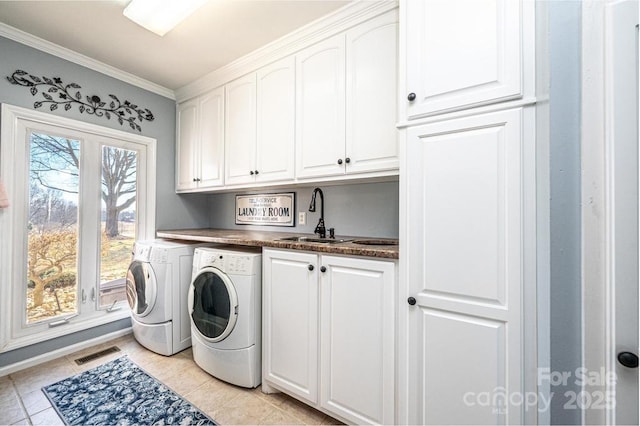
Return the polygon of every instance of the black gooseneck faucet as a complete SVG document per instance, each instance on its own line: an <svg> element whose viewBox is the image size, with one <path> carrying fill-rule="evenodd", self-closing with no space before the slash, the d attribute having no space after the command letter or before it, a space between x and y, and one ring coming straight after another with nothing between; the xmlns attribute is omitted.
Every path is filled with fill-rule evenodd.
<svg viewBox="0 0 640 426"><path fill-rule="evenodd" d="M319 192L320 195L321 209L320 217L317 225L314 231L314 233L318 234L320 238L326 238L326 230L324 220L324 198L322 190L319 188L315 188L312 195L311 202L309 208L309 212L316 212L316 196Z"/></svg>

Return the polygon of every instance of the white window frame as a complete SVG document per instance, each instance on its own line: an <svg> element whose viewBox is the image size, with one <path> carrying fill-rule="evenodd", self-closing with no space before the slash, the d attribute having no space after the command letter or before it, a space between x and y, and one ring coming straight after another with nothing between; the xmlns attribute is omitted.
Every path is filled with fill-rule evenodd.
<svg viewBox="0 0 640 426"><path fill-rule="evenodd" d="M25 279L27 246L26 221L28 214L28 195L19 190L27 178L23 175L28 171L26 149L28 135L34 130L57 128L60 134L84 141L83 150L96 150L105 145L131 149L126 143L134 143L140 148L137 166L138 179L137 190L138 198L136 219L137 239L152 239L155 235L156 173L156 140L151 138L2 103L0 110L0 177L8 192L10 207L0 210L0 353L116 321L131 316L126 301L122 309L109 312L98 307L87 308L80 302L77 310L83 315L61 326L49 328L48 321L23 327L21 308L15 309L16 304L26 300L23 294L16 294L17 288L14 283ZM82 217L83 208L79 208L79 253L96 253L95 257L86 257L87 261L78 265L78 279L95 281L96 295L98 291L99 258L100 230L95 224L99 217ZM80 188L80 203L94 201L98 207L88 209L91 216L99 215L100 195L98 191L88 192ZM93 173L91 184L100 186L98 173ZM82 238L83 233L93 234L93 238ZM79 287L78 300L82 296ZM85 162L81 162L81 173ZM95 240L93 244L86 241Z"/></svg>

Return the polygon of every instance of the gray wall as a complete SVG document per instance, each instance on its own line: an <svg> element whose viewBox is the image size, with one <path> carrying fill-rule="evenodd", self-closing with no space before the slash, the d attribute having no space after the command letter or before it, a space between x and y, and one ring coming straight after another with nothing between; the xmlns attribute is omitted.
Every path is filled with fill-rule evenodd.
<svg viewBox="0 0 640 426"><path fill-rule="evenodd" d="M325 225L327 229L333 227L337 236L360 236L398 238L399 229L399 187L397 181L376 183L337 185L316 185L323 190L325 206ZM320 196L317 197L315 214L308 211L314 186L285 189L271 190L240 191L236 194L250 194L276 192L296 192L296 212L307 212L307 221L306 225L298 225L296 216L296 227L288 227L235 225L235 193L216 194L210 196L209 204L210 226L214 228L313 233L320 216Z"/></svg>
<svg viewBox="0 0 640 426"><path fill-rule="evenodd" d="M131 326L130 318L126 318L103 325L45 341L26 347L0 354L0 367L13 364L38 355L45 354L58 349L73 345L79 342L83 342L109 333L125 329Z"/></svg>
<svg viewBox="0 0 640 426"><path fill-rule="evenodd" d="M141 123L142 132L138 133L127 125L122 126L116 121L79 112L75 107L66 112L61 108L50 113L89 123L151 137L157 139L157 173L156 177L157 193L156 228L161 229L181 227L204 226L208 220L206 213L206 196L200 195L176 196L175 191L174 175L175 163L175 101L128 84L116 79L2 37L0 37L0 102L33 109L33 101L41 99L40 95L33 97L25 87L10 84L5 78L19 68L37 76L60 77L64 83L78 83L81 87L80 92L84 95L97 95L103 99L108 99L108 94L114 94L122 101L126 99L151 110L155 117L154 121ZM40 107L41 112L51 112Z"/></svg>
<svg viewBox="0 0 640 426"><path fill-rule="evenodd" d="M155 117L154 122L143 122L142 127L142 135L157 139L157 187L156 228L167 228L203 227L208 225L207 196L201 195L177 196L174 191L175 125L175 101L136 87L105 75L0 36L0 102L32 109L34 101L41 99L41 95L32 96L27 88L10 84L6 78L16 70L21 69L37 76L60 77L64 83L77 83L83 88L79 89L83 95L95 95L107 100L109 94L115 94L121 101L128 100L151 110ZM114 325L106 325L33 346L22 348L11 352L0 354L0 366L8 365L18 360L31 357L95 337L113 330ZM126 126L121 126L117 121L80 113L76 107L67 112L61 108L50 113L61 116L133 133L140 134ZM115 328L127 328L130 324L129 320L115 322ZM47 108L44 112L50 112Z"/></svg>
<svg viewBox="0 0 640 426"><path fill-rule="evenodd" d="M579 410L564 409L566 391L579 393L581 389L575 384L575 371L581 364L581 221L580 208L581 198L580 162L581 56L581 3L577 1L550 1L549 8L550 92L550 122L551 236L551 286L550 291L551 309L551 371L572 373L566 386L552 386L550 391L554 393L551 408L551 424L581 424L581 414Z"/></svg>

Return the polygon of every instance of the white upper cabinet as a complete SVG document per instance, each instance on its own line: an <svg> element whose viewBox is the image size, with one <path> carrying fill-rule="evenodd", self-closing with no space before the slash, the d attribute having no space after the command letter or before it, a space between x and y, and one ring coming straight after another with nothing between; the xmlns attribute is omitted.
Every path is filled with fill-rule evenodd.
<svg viewBox="0 0 640 426"><path fill-rule="evenodd" d="M300 178L344 174L345 121L345 36L341 34L310 47L296 55L296 177Z"/></svg>
<svg viewBox="0 0 640 426"><path fill-rule="evenodd" d="M404 14L406 18L406 44L404 53L406 61L406 114L408 119L412 119L521 97L523 93L522 60L522 0L406 0Z"/></svg>
<svg viewBox="0 0 640 426"><path fill-rule="evenodd" d="M198 114L198 104L197 100L193 100L182 103L177 106L177 131L176 160L176 190L185 190L197 188L196 150L199 143Z"/></svg>
<svg viewBox="0 0 640 426"><path fill-rule="evenodd" d="M398 158L397 101L398 48L397 43L398 21L397 10L368 21L346 32L346 119L346 144L345 161L346 173L355 173L397 169L399 165Z"/></svg>
<svg viewBox="0 0 640 426"><path fill-rule="evenodd" d="M225 180L227 185L289 180L293 180L294 175L295 99L295 66L293 57L289 57L261 69L226 85L226 171Z"/></svg>
<svg viewBox="0 0 640 426"><path fill-rule="evenodd" d="M224 93L223 88L218 88L193 100L177 105L177 133L176 158L176 191L184 191L203 190L220 186L224 183L223 175L224 153Z"/></svg>
<svg viewBox="0 0 640 426"><path fill-rule="evenodd" d="M345 33L308 48L297 56L297 124L296 145L297 149L296 178L311 178L336 176L348 174L398 170L397 95L397 81L398 51L397 44L398 16L395 10L356 26Z"/></svg>
<svg viewBox="0 0 640 426"><path fill-rule="evenodd" d="M256 74L252 73L225 85L226 96L225 121L226 125L225 142L225 181L227 185L240 183L253 182L256 169L255 155L256 151Z"/></svg>
<svg viewBox="0 0 640 426"><path fill-rule="evenodd" d="M223 185L224 169L224 91L222 87L200 97L199 99L200 119L199 130L200 128L200 150L199 154L200 174L198 183L200 187L211 187Z"/></svg>
<svg viewBox="0 0 640 426"><path fill-rule="evenodd" d="M256 157L256 182L261 182L283 180L292 180L294 176L295 146L295 61L293 57L289 57L258 70L257 75L257 134Z"/></svg>
<svg viewBox="0 0 640 426"><path fill-rule="evenodd" d="M261 187L271 184L289 184L397 176L399 167L398 118L398 24L398 10L393 3L372 2L361 7L365 13L352 15L335 29L332 25L285 47L289 54L283 57L282 49L264 48L251 62L236 61L214 79L221 89L178 104L177 163L176 187L179 192ZM215 98L203 99L215 92Z"/></svg>

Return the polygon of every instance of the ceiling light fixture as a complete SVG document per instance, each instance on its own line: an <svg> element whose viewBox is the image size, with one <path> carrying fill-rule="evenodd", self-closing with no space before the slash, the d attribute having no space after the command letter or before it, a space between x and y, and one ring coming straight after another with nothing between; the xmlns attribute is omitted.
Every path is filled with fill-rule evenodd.
<svg viewBox="0 0 640 426"><path fill-rule="evenodd" d="M208 1L206 0L132 0L124 10L123 15L148 30L153 32L159 36L163 36L196 10Z"/></svg>

